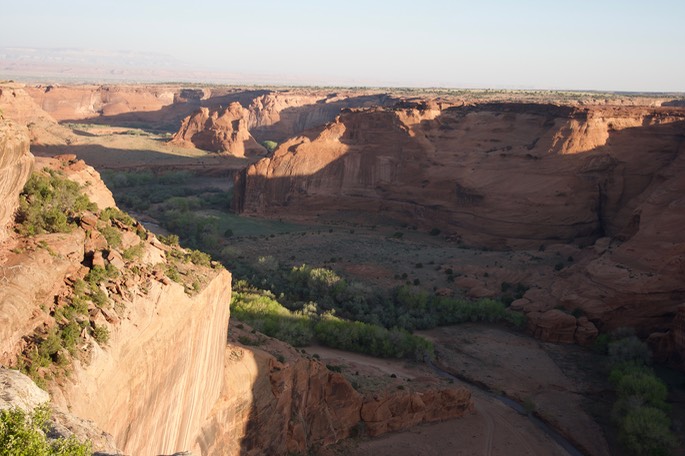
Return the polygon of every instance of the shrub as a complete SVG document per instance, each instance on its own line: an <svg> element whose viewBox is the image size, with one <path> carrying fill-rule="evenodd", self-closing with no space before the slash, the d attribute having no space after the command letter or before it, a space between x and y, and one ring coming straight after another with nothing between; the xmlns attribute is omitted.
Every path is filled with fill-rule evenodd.
<svg viewBox="0 0 685 456"><path fill-rule="evenodd" d="M269 140L265 140L260 144L270 153L272 153L277 148L278 144L277 142Z"/></svg>
<svg viewBox="0 0 685 456"><path fill-rule="evenodd" d="M637 407L630 411L625 417L620 427L619 439L630 454L637 455L668 455L677 444L676 439L669 429L670 425L670 421L663 411L652 407Z"/></svg>
<svg viewBox="0 0 685 456"><path fill-rule="evenodd" d="M367 354L374 356L392 358L403 358L407 357L421 360L427 354L432 356L434 352L432 344L428 341L420 337L412 335L405 331L396 328L389 330L382 327L361 322L346 321L329 315L319 321L315 326L315 333L317 341L323 345L344 350Z"/></svg>
<svg viewBox="0 0 685 456"><path fill-rule="evenodd" d="M159 240L163 243L169 246L178 246L179 244L179 237L174 234L170 234L166 236L159 236Z"/></svg>
<svg viewBox="0 0 685 456"><path fill-rule="evenodd" d="M58 173L53 171L46 171L47 174L35 173L29 178L20 196L19 206L16 217L20 233L27 235L34 235L46 233L69 232L73 227L75 218L85 210L93 210L97 207L81 192L78 184L63 177Z"/></svg>
<svg viewBox="0 0 685 456"><path fill-rule="evenodd" d="M129 215L117 208L113 207L109 207L100 212L100 220L108 222L112 220L116 220L128 226L133 226L134 220Z"/></svg>
<svg viewBox="0 0 685 456"><path fill-rule="evenodd" d="M647 345L639 340L628 330L615 331L613 336L624 336L609 344L609 354L613 357L614 366L608 379L616 386L617 399L612 410L613 418L617 421L619 428L619 439L629 454L638 455L667 455L676 444L676 440L670 429L670 419L665 413L669 408L666 402L668 392L666 386L646 364L650 359L651 353Z"/></svg>
<svg viewBox="0 0 685 456"><path fill-rule="evenodd" d="M94 339L101 345L105 345L109 340L110 334L109 330L106 326L102 325L94 325L92 332Z"/></svg>
<svg viewBox="0 0 685 456"><path fill-rule="evenodd" d="M141 258L144 250L143 244L140 243L127 249L122 253L123 258L130 261L136 259Z"/></svg>
<svg viewBox="0 0 685 456"><path fill-rule="evenodd" d="M121 245L122 241L121 232L116 228L111 226L107 226L100 229L100 231L107 241L110 248L116 249Z"/></svg>
<svg viewBox="0 0 685 456"><path fill-rule="evenodd" d="M642 364L648 364L651 360L651 352L648 346L641 341L635 336L630 336L608 343L608 351L613 363L634 362Z"/></svg>
<svg viewBox="0 0 685 456"><path fill-rule="evenodd" d="M46 406L40 406L28 414L17 408L0 411L0 456L89 456L91 452L90 442L81 442L73 437L50 440L45 436L49 431L50 410Z"/></svg>
<svg viewBox="0 0 685 456"><path fill-rule="evenodd" d="M210 267L211 263L211 259L210 255L198 250L191 250L189 256L190 260L193 264L206 267Z"/></svg>

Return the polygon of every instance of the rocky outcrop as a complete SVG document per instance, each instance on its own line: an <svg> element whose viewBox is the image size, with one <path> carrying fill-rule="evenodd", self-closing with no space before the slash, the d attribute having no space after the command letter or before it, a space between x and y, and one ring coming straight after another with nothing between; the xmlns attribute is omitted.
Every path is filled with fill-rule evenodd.
<svg viewBox="0 0 685 456"><path fill-rule="evenodd" d="M65 361L69 357L73 369L68 377L48 385L54 406L95 423L97 427L112 434L117 447L129 454L143 455L164 454L193 448L196 435L220 395L223 379L223 357L226 341L232 276L224 270L183 264L172 266L164 256L165 247L139 225L87 211L77 217L78 226L65 233L45 234L30 238L14 237L0 247L0 362L4 365L29 365L34 375L40 376L51 368L32 359L38 345L53 328L62 328L74 317L80 331L71 356L63 349L49 356ZM72 156L63 156L53 159L39 159L39 167L48 167L82 184L101 208L114 206L113 198L94 170ZM6 166L8 179L2 183L16 182L17 189L8 187L3 200L15 204L26 173L21 165L32 162L25 133L5 141L3 164L17 163L19 171L11 172L11 166ZM96 265L113 273L108 280L99 279L95 289L81 293L80 302L86 307L75 317L63 310L75 302L75 283L94 270ZM187 287L172 281L163 272L170 267L176 268L189 282ZM88 430L91 426L66 418L62 423L64 428ZM109 342L96 338L92 328L105 328ZM117 232L116 244L101 234L107 230ZM127 256L124 250L137 247L137 253Z"/></svg>
<svg viewBox="0 0 685 456"><path fill-rule="evenodd" d="M57 123L55 119L41 108L26 91L27 89L23 84L13 83L0 83L0 118L10 119L19 124L28 127L29 135L31 144L40 144L44 145L63 144L72 142L76 139L69 129Z"/></svg>
<svg viewBox="0 0 685 456"><path fill-rule="evenodd" d="M36 167L40 169L46 167L59 170L69 176L69 179L79 184L84 194L88 196L89 200L97 205L99 209L104 209L110 207L116 207L116 203L112 194L102 180L100 175L93 167L89 166L82 160L77 159L76 155L72 154L56 155L52 158L44 157L40 157L36 158Z"/></svg>
<svg viewBox="0 0 685 456"><path fill-rule="evenodd" d="M366 434L372 437L395 431L404 430L421 423L440 421L462 416L472 410L471 393L467 389L454 387L430 390L421 392L417 391L402 390L383 395L375 395L365 398L361 411L361 417Z"/></svg>
<svg viewBox="0 0 685 456"><path fill-rule="evenodd" d="M0 120L0 242L7 234L7 226L12 220L15 210L18 205L18 197L28 178L33 164L33 157L29 152L29 139L25 128L21 127L14 123Z"/></svg>
<svg viewBox="0 0 685 456"><path fill-rule="evenodd" d="M49 402L50 398L49 394L40 388L28 377L15 370L0 368L0 410L18 408L26 412L28 412L45 403Z"/></svg>
<svg viewBox="0 0 685 456"><path fill-rule="evenodd" d="M224 390L210 420L205 424L199 443L204 455L246 455L304 453L309 449L328 445L353 435L377 436L390 431L403 430L420 423L460 417L472 410L471 394L463 387L434 388L424 391L396 390L363 395L356 391L342 374L330 371L318 361L297 355L294 350L285 348L280 343L279 351L289 354L283 362L278 361L270 354L261 350L229 345L226 355Z"/></svg>
<svg viewBox="0 0 685 456"><path fill-rule="evenodd" d="M266 150L254 140L247 128L246 112L239 103L231 103L226 109L210 112L209 108L202 108L194 114L185 118L182 123L180 128L171 141L174 144L185 146L192 146L212 152L224 153L239 157L249 157L266 154Z"/></svg>
<svg viewBox="0 0 685 456"><path fill-rule="evenodd" d="M38 86L29 86L26 90L39 106L58 120L81 120L101 116L111 116L131 112L140 112L157 111L173 103L176 96L176 89L162 85L152 86L110 86L90 85L80 86L40 85Z"/></svg>

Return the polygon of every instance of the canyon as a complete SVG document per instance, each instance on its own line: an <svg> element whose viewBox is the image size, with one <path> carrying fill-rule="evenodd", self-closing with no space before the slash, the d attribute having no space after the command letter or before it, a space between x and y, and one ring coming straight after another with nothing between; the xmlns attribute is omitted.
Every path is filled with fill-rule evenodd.
<svg viewBox="0 0 685 456"><path fill-rule="evenodd" d="M78 339L78 352L67 375L39 369L39 375L46 375L49 396L36 389L34 401L21 401L30 379L3 369L3 391L12 399L6 403L28 409L49 398L55 419L53 426L90 439L98 451L140 455L167 454L188 450L203 454L260 454L269 450L281 455L288 451L305 452L311 447L331 444L348 437L362 423L369 423L369 436L406 428L418 423L459 417L473 410L469 390L463 387L430 387L424 391L385 392L381 402L358 393L344 377L327 369L319 360L306 358L290 348L290 360L281 362L266 352L227 345L231 274L216 264L183 266L173 262L183 251L162 243L135 221L103 222L104 210L117 209L111 193L100 179L99 173L72 154L34 158L30 152L27 126L5 121L0 129L2 149L3 201L2 273L3 287L0 296L0 316L2 323L2 366L20 366L43 337L66 323L60 311L76 301L76 282L88 279L98 267L117 270L117 275L99 286L114 307L99 307L92 296L85 326ZM25 237L11 229L20 194L32 168L62 175L79 185L95 206L77 217L78 227L67 232ZM170 280L169 268L180 268L182 275L199 281L192 286ZM107 327L108 342L97 341L88 328ZM106 236L116 229L121 239L116 247ZM135 258L126 255L133 246L141 250Z"/></svg>
<svg viewBox="0 0 685 456"><path fill-rule="evenodd" d="M244 343L258 332L230 317L232 273L216 263L179 265L173 255L190 257L193 252L169 245L137 222L130 226L110 222L121 234L124 246L113 248L103 241L100 213L117 204L98 173L120 170L189 173L197 189L216 181L231 192L230 210L246 220L299 224L307 228L290 234L227 234L219 245L252 263L265 256L323 263L374 286L396 284L408 267L418 269L409 275L436 294L498 298L507 284L526 283L508 309L526 315L528 337L471 328L426 333L437 345L442 367L523 403L530 396L540 400L537 413L587 454L610 454L606 441L577 396L597 394L603 388L555 367L552 343L591 347L600 335L628 326L649 343L658 362L685 370L685 241L680 228L685 221L685 108L668 97L508 93L485 94L361 89L249 88L173 85L30 85L0 84L0 270L4 285L0 297L0 363L16 368L32 342L58 324L54 311L71 298L75 280L84 278L97 265L116 265L123 275L102 286L117 310L90 309L89 325L109 328L109 342L101 345L85 330L71 374L47 384L58 421L86 420L79 432L105 452L132 454L302 454L343 445L341 452L358 455L344 443L405 431L430 423L453 423L485 417L501 429L508 421L524 428L525 417L508 416L470 384L451 381L427 369L412 365L402 383L374 366L368 375L384 385L366 388L356 383L357 374L367 372L359 359L328 353L320 347L296 349L267 336L258 347ZM25 238L13 228L19 195L32 170L56 169L81 187L98 208L81 216L72 232ZM549 383L516 377L524 363L523 352L544 367ZM489 340L507 340L520 349L505 360L467 346L464 337L497 351L507 350ZM543 437L529 440L508 429L533 454L566 454ZM124 260L124 251L140 243L139 258ZM386 244L402 251L384 260ZM170 268L181 268L182 283L174 281ZM474 358L488 368L465 367ZM447 280L446 270L460 271ZM276 144L271 153L264 141Z"/></svg>
<svg viewBox="0 0 685 456"><path fill-rule="evenodd" d="M644 337L671 329L673 317L685 298L683 285L685 248L680 231L684 219L682 166L684 146L685 113L682 109L633 107L571 107L541 104L478 104L471 106L442 108L436 104L423 103L389 108L344 111L333 123L282 143L272 156L256 161L237 176L233 206L247 214L283 217L342 211L369 223L413 224L421 230L438 230L453 241L488 249L505 250L542 247L551 243L571 243L581 247L594 246L595 258L572 267L555 277L554 283L538 283L514 306L528 314L532 332L545 340L591 343L598 327L607 332L622 326L636 327ZM585 315L581 321L554 308L558 307ZM677 349L664 356L680 357Z"/></svg>

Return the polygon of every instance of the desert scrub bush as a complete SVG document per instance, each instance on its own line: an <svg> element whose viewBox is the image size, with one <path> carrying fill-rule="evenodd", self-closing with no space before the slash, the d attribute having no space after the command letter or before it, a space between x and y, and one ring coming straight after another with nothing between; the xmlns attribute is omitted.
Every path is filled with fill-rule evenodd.
<svg viewBox="0 0 685 456"><path fill-rule="evenodd" d="M182 284L183 280L180 273L177 265L175 264L168 264L166 267L165 271L165 275L174 282Z"/></svg>
<svg viewBox="0 0 685 456"><path fill-rule="evenodd" d="M272 153L278 147L278 143L274 141L269 140L265 140L260 144L270 153Z"/></svg>
<svg viewBox="0 0 685 456"><path fill-rule="evenodd" d="M35 235L45 233L68 232L75 226L74 219L85 210L95 210L96 206L82 193L78 184L63 177L60 173L50 170L45 170L39 173L33 173L27 182L20 196L19 206L16 216L19 233L26 235Z"/></svg>
<svg viewBox="0 0 685 456"><path fill-rule="evenodd" d="M210 267L211 265L211 256L208 254L198 250L191 250L189 253L189 258L190 262L194 264L199 266Z"/></svg>
<svg viewBox="0 0 685 456"><path fill-rule="evenodd" d="M107 241L109 247L115 249L121 246L122 241L121 232L117 228L110 226L105 226L99 230Z"/></svg>
<svg viewBox="0 0 685 456"><path fill-rule="evenodd" d="M100 220L107 222L114 220L118 221L128 226L134 226L134 219L124 212L117 208L113 207L109 207L101 211L100 216Z"/></svg>
<svg viewBox="0 0 685 456"><path fill-rule="evenodd" d="M246 322L264 334L286 342L294 346L304 346L311 343L313 334L308 317L303 314L291 312L276 301L271 293L257 290L252 291L234 292L231 304L231 312L236 319Z"/></svg>
<svg viewBox="0 0 685 456"><path fill-rule="evenodd" d="M132 260L141 258L143 254L144 248L143 243L138 243L140 244L135 245L124 250L122 257L126 260L130 261Z"/></svg>
<svg viewBox="0 0 685 456"><path fill-rule="evenodd" d="M51 414L48 406L39 406L28 414L19 408L8 409L0 411L0 456L89 456L91 452L91 442L82 442L72 436L68 438L48 439L47 435L50 431L49 421Z"/></svg>
<svg viewBox="0 0 685 456"><path fill-rule="evenodd" d="M179 244L179 237L174 234L170 234L166 236L161 235L160 237L159 235L159 240L164 244L170 246L178 246Z"/></svg>
<svg viewBox="0 0 685 456"><path fill-rule="evenodd" d="M105 345L109 341L110 335L109 329L103 325L94 325L92 329L92 334L93 338L97 341L97 343L101 345Z"/></svg>
<svg viewBox="0 0 685 456"><path fill-rule="evenodd" d="M94 266L84 278L85 283L89 285L91 289L107 280L114 279L119 276L119 272L116 267L109 263L104 269L100 266Z"/></svg>

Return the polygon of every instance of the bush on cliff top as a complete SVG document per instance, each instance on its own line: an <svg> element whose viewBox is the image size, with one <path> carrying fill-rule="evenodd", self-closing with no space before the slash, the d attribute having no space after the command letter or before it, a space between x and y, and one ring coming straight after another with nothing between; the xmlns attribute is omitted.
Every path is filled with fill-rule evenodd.
<svg viewBox="0 0 685 456"><path fill-rule="evenodd" d="M74 437L56 439L52 440L48 439L46 435L49 431L49 424L50 412L47 406L41 406L28 414L17 408L0 411L0 456L89 456L91 452L91 446L89 442L81 442Z"/></svg>
<svg viewBox="0 0 685 456"><path fill-rule="evenodd" d="M46 233L68 232L73 228L75 218L85 210L96 210L95 205L82 193L78 184L63 177L58 172L46 169L44 173L34 173L27 182L20 196L20 202L16 217L19 233L26 235L34 235Z"/></svg>

